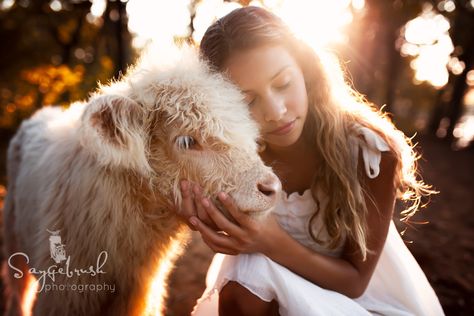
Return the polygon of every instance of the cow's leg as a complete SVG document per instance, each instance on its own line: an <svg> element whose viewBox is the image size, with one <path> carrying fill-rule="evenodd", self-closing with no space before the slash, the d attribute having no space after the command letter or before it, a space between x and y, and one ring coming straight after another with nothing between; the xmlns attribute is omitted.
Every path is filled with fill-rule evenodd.
<svg viewBox="0 0 474 316"><path fill-rule="evenodd" d="M13 255L18 252L18 249L16 239L13 230L13 226L14 214L8 210L9 203L5 203L5 223L4 227L5 235L5 253L6 257L3 268L4 279L6 284L5 292L6 298L6 311L5 315L30 315L33 302L36 295L36 279L28 272L29 268L25 257L20 255ZM19 271L12 269L11 266L19 270Z"/></svg>
<svg viewBox="0 0 474 316"><path fill-rule="evenodd" d="M20 219L16 218L14 201L16 192L15 186L18 173L20 169L22 158L21 152L23 137L23 130L20 128L16 135L12 139L8 148L7 167L8 189L3 211L4 241L4 254L5 260L3 268L3 280L5 281L6 311L5 315L28 315L31 311L31 305L35 295L34 287L35 281L34 277L28 273L27 259L23 256L11 256L14 254L21 251L19 246L15 229L15 221ZM18 269L19 271L12 270L11 265ZM8 264L11 255L10 265Z"/></svg>

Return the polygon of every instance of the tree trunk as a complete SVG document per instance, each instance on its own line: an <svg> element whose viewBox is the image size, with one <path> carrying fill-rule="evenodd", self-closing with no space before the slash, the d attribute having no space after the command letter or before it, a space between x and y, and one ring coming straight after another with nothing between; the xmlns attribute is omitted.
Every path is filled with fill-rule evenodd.
<svg viewBox="0 0 474 316"><path fill-rule="evenodd" d="M465 63L465 67L463 71L456 79L454 84L452 97L448 111L447 115L449 119L450 124L447 130L447 136L449 141L453 141L453 132L456 125L459 119L463 113L464 104L463 102L464 96L467 90L467 81L466 83L467 74L472 68L474 65L474 38L471 39L467 47L465 47L465 56L464 61Z"/></svg>

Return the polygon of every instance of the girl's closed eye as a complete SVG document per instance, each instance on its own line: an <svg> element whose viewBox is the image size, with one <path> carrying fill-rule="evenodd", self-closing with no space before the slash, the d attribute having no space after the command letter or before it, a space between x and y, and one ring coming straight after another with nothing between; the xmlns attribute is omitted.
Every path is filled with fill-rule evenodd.
<svg viewBox="0 0 474 316"><path fill-rule="evenodd" d="M248 106L250 106L254 104L256 100L256 96L250 95L247 94L245 98L245 102L246 102Z"/></svg>
<svg viewBox="0 0 474 316"><path fill-rule="evenodd" d="M291 76L282 76L282 77L277 79L274 83L274 85L275 89L280 91L283 90L284 90L290 86L292 81L290 77Z"/></svg>
<svg viewBox="0 0 474 316"><path fill-rule="evenodd" d="M276 89L279 90L284 90L290 86L291 82L289 79L288 81L287 81L284 83L276 86Z"/></svg>

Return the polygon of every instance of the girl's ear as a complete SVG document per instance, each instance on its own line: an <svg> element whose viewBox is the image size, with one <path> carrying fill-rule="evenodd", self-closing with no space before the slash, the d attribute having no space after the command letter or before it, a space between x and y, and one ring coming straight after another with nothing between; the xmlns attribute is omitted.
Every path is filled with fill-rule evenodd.
<svg viewBox="0 0 474 316"><path fill-rule="evenodd" d="M81 144L85 148L96 158L101 165L106 166L130 169L136 171L145 176L149 176L152 171L148 161L148 144L149 136L147 132L146 121L146 110L136 102L129 98L123 96L113 95L100 95L91 98L82 116L79 134Z"/></svg>

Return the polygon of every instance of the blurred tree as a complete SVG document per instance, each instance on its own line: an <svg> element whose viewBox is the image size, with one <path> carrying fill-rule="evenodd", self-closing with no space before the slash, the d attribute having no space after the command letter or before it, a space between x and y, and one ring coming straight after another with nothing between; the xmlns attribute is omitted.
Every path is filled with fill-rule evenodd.
<svg viewBox="0 0 474 316"><path fill-rule="evenodd" d="M351 62L348 67L352 75L354 86L373 102L379 105L385 105L385 111L392 112L392 108L398 88L397 85L402 65L402 58L396 45L400 37L401 30L408 21L414 18L421 12L422 4L418 1L386 1L366 0L363 14L353 14L356 19L354 27L349 30L349 42L346 49L342 48L347 57Z"/></svg>
<svg viewBox="0 0 474 316"><path fill-rule="evenodd" d="M449 80L446 86L438 90L427 84L413 85L413 71L410 66L411 57L405 58L401 57L400 50L404 28L407 22L418 16L427 2L406 0L386 1L366 0L363 14L354 14L356 20L348 34L349 40L347 47L339 47L344 59L349 60L348 66L354 86L376 104L385 105L384 111L396 114L395 120L400 128L410 133L424 128L428 124L428 131L445 137L451 143L453 139L453 131L463 112L463 100L468 88L466 80L467 73L474 67L474 38L471 33L474 28L474 9L472 1L462 0L455 1L435 0L430 1L435 11L447 18L451 26L449 33L455 49L451 57L457 58L464 67L462 72L455 74L449 68ZM428 116L426 124L420 122L415 118Z"/></svg>
<svg viewBox="0 0 474 316"><path fill-rule="evenodd" d="M105 41L107 47L108 55L113 59L114 67L113 71L114 77L118 77L122 71L126 69L127 65L131 62L133 53L130 44L132 39L127 24L128 20L126 10L126 1L107 1L107 5L103 16L104 18L104 26L102 32L102 40Z"/></svg>
<svg viewBox="0 0 474 316"><path fill-rule="evenodd" d="M56 104L65 105L75 100L86 98L87 94L96 87L98 80L106 81L113 76L118 76L132 58L131 37L127 27L127 18L124 1L107 1L103 16L94 16L91 12L91 2L87 0L28 0L10 1L10 8L4 5L6 1L0 1L0 40L4 43L8 43L8 49L0 49L0 128L14 129L21 120L43 105Z"/></svg>
<svg viewBox="0 0 474 316"><path fill-rule="evenodd" d="M104 0L103 13L91 13L91 0L0 0L0 40L9 47L0 51L0 128L14 128L25 117L41 106L48 104L66 104L86 97L88 92L95 88L97 80L105 81L113 76L117 77L134 57L134 52L131 47L131 36L127 28L126 0ZM465 65L464 70L459 76L451 73L447 87L439 92L427 84L412 85L413 71L410 66L411 57L403 58L399 52L403 29L407 22L419 15L425 2L409 0L384 1L366 0L363 9L359 11L351 4L354 20L347 34L348 44L336 48L341 58L345 61L355 87L377 105L385 105L385 111L393 113L398 126L408 132L422 128L426 123L419 123L419 116L425 117L432 112L430 125L432 131L437 131L441 121L449 123L445 134L451 136L455 125L463 111L462 100L466 90L466 74L473 66L473 38L469 32L474 28L472 1L430 0L435 9L451 22L450 34L456 48L454 54ZM196 5L204 0L190 0L191 34ZM443 10L448 2L455 3L455 10ZM248 5L250 0L227 1ZM439 102L433 102L437 92Z"/></svg>
<svg viewBox="0 0 474 316"><path fill-rule="evenodd" d="M437 11L447 17L451 23L450 34L455 49L452 57L456 57L460 62L464 64L464 68L461 73L456 75L451 70L447 86L439 92L436 106L433 112L430 124L430 130L434 133L441 137L446 138L449 142L453 142L453 131L458 121L463 113L463 99L467 91L467 73L474 68L474 38L471 31L474 30L474 7L472 1L460 0L454 2L457 9L451 12L442 9L443 1L431 1Z"/></svg>

